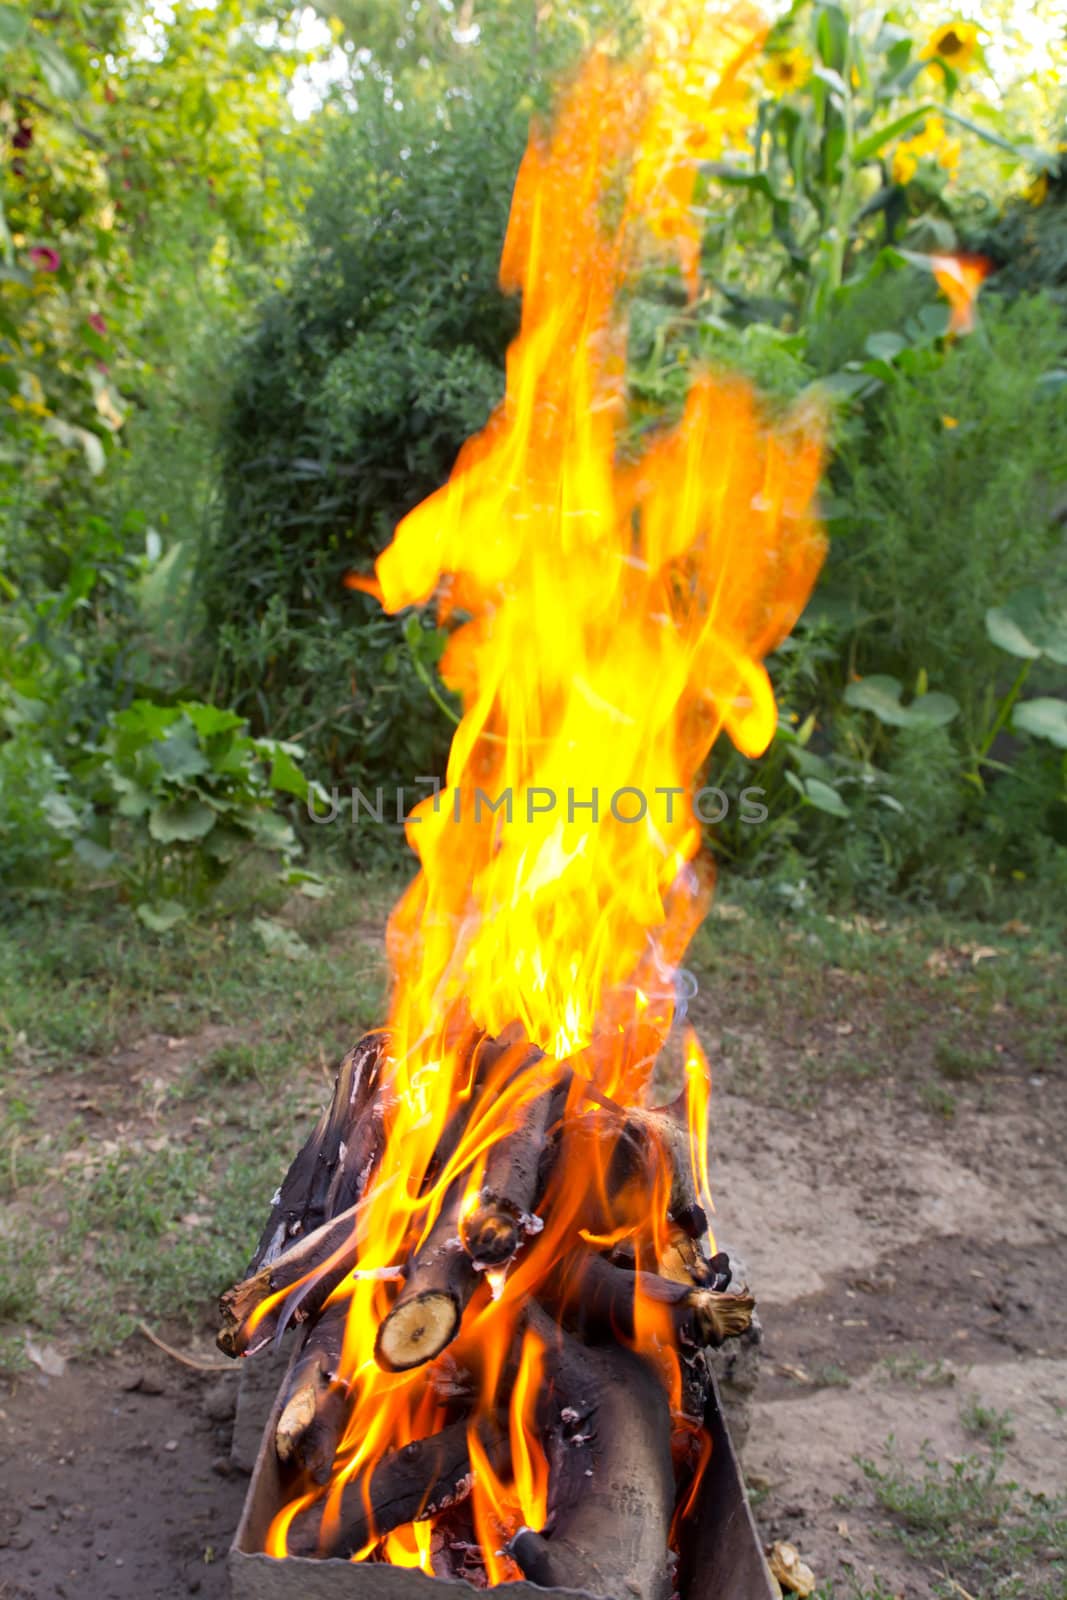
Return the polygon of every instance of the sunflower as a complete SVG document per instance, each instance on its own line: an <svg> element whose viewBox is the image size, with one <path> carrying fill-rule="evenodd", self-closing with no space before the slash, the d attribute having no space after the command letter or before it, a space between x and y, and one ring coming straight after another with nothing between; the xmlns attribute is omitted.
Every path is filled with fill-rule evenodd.
<svg viewBox="0 0 1067 1600"><path fill-rule="evenodd" d="M925 120L919 133L897 145L891 161L891 171L894 182L902 185L907 184L915 174L920 159L930 157L953 178L957 173L961 151L960 139L949 137L942 119L936 115L930 115Z"/></svg>
<svg viewBox="0 0 1067 1600"><path fill-rule="evenodd" d="M799 89L807 82L811 74L811 60L801 48L791 48L769 54L763 69L764 82L771 93L784 94Z"/></svg>
<svg viewBox="0 0 1067 1600"><path fill-rule="evenodd" d="M940 26L931 37L923 53L926 58L936 58L956 72L966 72L971 65L978 50L978 31L975 25L962 22L951 22Z"/></svg>

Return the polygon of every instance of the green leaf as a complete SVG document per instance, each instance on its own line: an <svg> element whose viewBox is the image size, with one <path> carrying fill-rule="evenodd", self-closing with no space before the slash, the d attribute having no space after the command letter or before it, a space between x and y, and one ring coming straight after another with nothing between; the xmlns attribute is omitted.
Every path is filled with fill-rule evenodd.
<svg viewBox="0 0 1067 1600"><path fill-rule="evenodd" d="M152 931L160 933L166 932L185 919L189 914L187 908L179 902L171 900L161 900L151 904L145 904L138 906L136 914L141 922Z"/></svg>
<svg viewBox="0 0 1067 1600"><path fill-rule="evenodd" d="M290 824L282 817L276 813L268 810L256 810L249 816L241 816L237 818L240 823L256 841L266 849L279 851L283 853L291 853L297 850L296 837Z"/></svg>
<svg viewBox="0 0 1067 1600"><path fill-rule="evenodd" d="M210 765L200 746L194 729L187 724L177 723L171 727L164 739L156 742L154 748L164 776L172 780L179 780L203 774L210 770Z"/></svg>
<svg viewBox="0 0 1067 1600"><path fill-rule="evenodd" d="M216 812L201 801L191 799L153 805L149 818L149 831L153 838L162 843L188 842L204 838L216 824Z"/></svg>
<svg viewBox="0 0 1067 1600"><path fill-rule="evenodd" d="M1067 749L1067 702L1049 697L1043 697L1026 701L1016 706L1012 720L1012 728L1047 740L1060 748Z"/></svg>
<svg viewBox="0 0 1067 1600"><path fill-rule="evenodd" d="M179 708L194 726L198 734L205 739L222 732L239 729L244 726L244 719L235 712L204 703L182 701Z"/></svg>
<svg viewBox="0 0 1067 1600"><path fill-rule="evenodd" d="M74 841L73 850L75 855L85 866L95 871L105 871L116 861L116 852L101 845L86 834Z"/></svg>
<svg viewBox="0 0 1067 1600"><path fill-rule="evenodd" d="M82 829L82 819L66 797L56 791L45 796L40 805L40 811L48 826L61 836L70 839Z"/></svg>
<svg viewBox="0 0 1067 1600"><path fill-rule="evenodd" d="M852 159L855 166L864 165L880 152L885 145L894 141L933 113L937 108L930 103L926 103L903 114L892 122L877 130L860 140L853 146Z"/></svg>
<svg viewBox="0 0 1067 1600"><path fill-rule="evenodd" d="M256 741L256 749L271 761L269 780L271 788L291 794L302 800L307 799L308 781L293 759L304 754L301 746L281 741L263 739Z"/></svg>
<svg viewBox="0 0 1067 1600"><path fill-rule="evenodd" d="M823 812L840 817L848 817L850 813L847 805L837 790L830 785L817 778L811 777L804 781L804 795L811 805Z"/></svg>
<svg viewBox="0 0 1067 1600"><path fill-rule="evenodd" d="M844 695L845 703L856 708L869 711L884 725L906 727L923 725L945 726L959 714L959 705L951 696L937 691L916 697L907 707L901 703L902 687L898 680L887 675L874 675L847 686Z"/></svg>
<svg viewBox="0 0 1067 1600"><path fill-rule="evenodd" d="M1056 368L1043 374L1036 380L1035 389L1041 396L1058 392L1067 382L1067 370Z"/></svg>
<svg viewBox="0 0 1067 1600"><path fill-rule="evenodd" d="M0 6L0 53L5 53L19 44L27 31L29 16L27 12L13 6L4 4Z"/></svg>
<svg viewBox="0 0 1067 1600"><path fill-rule="evenodd" d="M907 341L898 334L891 331L873 332L866 340L865 348L869 354L877 359L887 362L892 362L896 355L906 348Z"/></svg>
<svg viewBox="0 0 1067 1600"><path fill-rule="evenodd" d="M252 920L252 930L258 937L267 953L279 955L289 960L298 960L306 958L310 953L309 946L292 930L272 919L258 917Z"/></svg>
<svg viewBox="0 0 1067 1600"><path fill-rule="evenodd" d="M819 5L816 29L816 43L820 58L826 66L839 72L844 70L847 55L849 24L845 11L835 3Z"/></svg>
<svg viewBox="0 0 1067 1600"><path fill-rule="evenodd" d="M61 100L74 100L80 98L84 91L80 75L65 55L50 39L34 35L32 47L43 77L51 93Z"/></svg>
<svg viewBox="0 0 1067 1600"><path fill-rule="evenodd" d="M1067 665L1067 604L1052 601L1040 587L1030 586L1019 591L1001 606L987 610L985 621L987 634L994 644L1017 658L1033 660L1043 656L1059 665Z"/></svg>

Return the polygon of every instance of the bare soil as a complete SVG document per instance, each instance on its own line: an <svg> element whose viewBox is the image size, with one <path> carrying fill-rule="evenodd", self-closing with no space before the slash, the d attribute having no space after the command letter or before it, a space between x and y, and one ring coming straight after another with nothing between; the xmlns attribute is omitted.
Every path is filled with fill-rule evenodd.
<svg viewBox="0 0 1067 1600"><path fill-rule="evenodd" d="M768 1081L796 1081L797 1061L833 1026L823 1015L806 1019L802 1038L773 1017L749 1030L742 1049L714 1049L727 1020L710 997L695 1008L715 1071L713 1172L719 1243L737 1247L748 1262L765 1329L765 1361L745 1463L762 1531L796 1543L820 1580L844 1597L877 1578L902 1600L924 1600L932 1577L891 1539L856 1456L879 1457L889 1435L912 1464L926 1440L943 1461L975 1449L961 1416L971 1401L1011 1414L1014 1435L1005 1445L1007 1470L1029 1489L1060 1492L1067 1478L1067 1062L1051 1059L1038 1072L1008 1049L994 1078L953 1086L953 1115L926 1109L909 1074L804 1079L804 1093L767 1097ZM137 1338L107 1362L71 1362L62 1375L20 1377L0 1392L0 1600L152 1600L194 1593L211 1600L225 1593L224 1558L247 1481L228 1466L232 1383L192 1372ZM111 1114L134 1080L149 1084L173 1071L174 1056L158 1038L100 1065L81 1115ZM930 1017L918 1021L907 1046L911 1064L929 1058ZM207 1322L193 1353L212 1356ZM851 1011L876 1033L879 1018Z"/></svg>

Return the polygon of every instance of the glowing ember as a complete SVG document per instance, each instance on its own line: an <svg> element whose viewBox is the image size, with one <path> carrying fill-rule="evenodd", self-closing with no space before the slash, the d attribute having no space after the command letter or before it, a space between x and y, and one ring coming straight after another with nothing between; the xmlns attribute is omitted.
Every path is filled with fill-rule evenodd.
<svg viewBox="0 0 1067 1600"><path fill-rule="evenodd" d="M693 1220L706 1202L709 1071L694 1037L685 1040L685 1093L673 1108L637 1111L675 1014L675 970L705 910L711 879L696 866L702 833L690 797L721 729L748 755L762 752L775 730L775 701L762 659L788 632L808 598L823 552L811 505L821 462L817 427L798 419L772 428L744 382L704 372L694 378L681 420L628 462L619 458L626 413L626 288L650 257L673 255L691 295L698 289L699 231L692 204L698 162L718 152L745 94L739 76L762 38L754 15L676 5L659 14L639 61L596 49L562 100L552 132L534 130L517 180L500 273L504 288L522 292L522 329L508 355L506 399L483 432L465 445L449 483L406 518L378 563L375 589L390 612L435 598L451 634L441 671L464 705L441 794L417 807L407 833L423 869L394 911L387 936L395 986L384 1042L381 1151L334 1260L358 1260L328 1302L348 1307L339 1370L351 1409L328 1487L309 1482L273 1523L267 1549L282 1556L310 1510L327 1548L353 1493L363 1498L368 1536L354 1554L433 1571L433 1507L425 1496L406 1525L378 1537L373 1519L374 1484L429 1454L454 1499L471 1487L475 1558L492 1584L521 1574L505 1547L520 1529L545 1526L551 1475L537 1409L559 1358L533 1310L535 1296L602 1321L657 1374L694 1465L708 1456L698 1425L684 1416L679 1348L723 1331L729 1313L701 1283ZM323 1267L259 1305L252 1330ZM460 1380L471 1388L465 1422L457 1424L451 1389ZM540 1187L537 1158L551 1138L557 1157ZM606 1251L629 1264L622 1296Z"/></svg>

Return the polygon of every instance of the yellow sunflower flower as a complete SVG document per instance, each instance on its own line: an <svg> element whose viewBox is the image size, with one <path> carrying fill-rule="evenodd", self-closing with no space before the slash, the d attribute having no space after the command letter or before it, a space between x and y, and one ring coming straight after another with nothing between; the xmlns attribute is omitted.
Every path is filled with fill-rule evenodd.
<svg viewBox="0 0 1067 1600"><path fill-rule="evenodd" d="M894 152L891 164L891 174L894 182L902 186L907 184L914 175L918 164L917 159L904 143L898 146Z"/></svg>
<svg viewBox="0 0 1067 1600"><path fill-rule="evenodd" d="M943 62L955 72L966 72L971 65L978 50L978 31L975 25L959 21L942 24L931 37L923 53L927 59L935 58Z"/></svg>
<svg viewBox="0 0 1067 1600"><path fill-rule="evenodd" d="M792 48L782 51L777 51L769 55L764 65L763 74L765 84L772 93L785 94L803 87L810 77L812 64L809 56L801 48Z"/></svg>
<svg viewBox="0 0 1067 1600"><path fill-rule="evenodd" d="M924 158L933 158L952 178L957 174L962 147L959 138L949 138L943 121L938 115L929 115L918 133L898 144L891 159L891 171L894 181L900 184L907 184L915 174L919 161Z"/></svg>
<svg viewBox="0 0 1067 1600"><path fill-rule="evenodd" d="M1041 206L1047 198L1049 183L1047 173L1042 173L1026 188L1025 197L1029 204L1035 207Z"/></svg>

